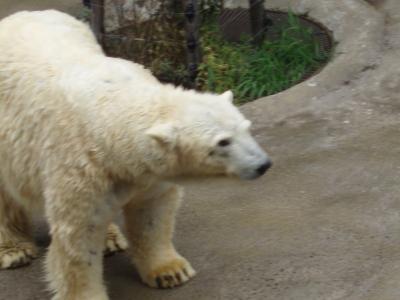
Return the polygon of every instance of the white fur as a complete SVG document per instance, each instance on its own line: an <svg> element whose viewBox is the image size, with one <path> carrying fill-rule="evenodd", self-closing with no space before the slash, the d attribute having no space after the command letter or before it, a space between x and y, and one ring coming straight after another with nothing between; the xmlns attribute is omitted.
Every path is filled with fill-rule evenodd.
<svg viewBox="0 0 400 300"><path fill-rule="evenodd" d="M132 246L131 255L144 282L152 286L171 287L181 284L195 274L189 263L177 253L171 242L175 212L179 205L182 193L180 188L164 181L179 175L224 175L231 174L246 178L256 178L256 169L268 159L249 133L249 123L232 104L233 95L230 91L222 95L202 94L162 84L140 65L117 58L106 57L87 26L66 14L51 10L38 12L20 12L0 21L0 233L0 244L30 242L24 229L20 235L11 234L9 223L29 222L25 209L44 208L51 228L52 242L46 264L50 286L55 293L54 299L107 299L101 278L102 269L99 249L103 245L108 225L117 211L123 207L127 225L128 237ZM231 145L222 147L217 145L220 139L230 139ZM10 208L14 211L21 210L21 214L11 219Z"/></svg>

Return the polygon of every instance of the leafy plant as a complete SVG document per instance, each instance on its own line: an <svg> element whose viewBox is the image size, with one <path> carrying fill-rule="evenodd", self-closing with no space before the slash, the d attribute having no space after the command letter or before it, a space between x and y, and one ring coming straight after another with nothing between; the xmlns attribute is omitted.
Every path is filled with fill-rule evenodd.
<svg viewBox="0 0 400 300"><path fill-rule="evenodd" d="M203 62L200 66L197 84L201 90L207 90L219 93L229 89L233 91L238 104L282 91L299 81L308 73L316 68L329 59L329 54L322 51L311 29L300 24L298 17L289 12L287 23L279 29L277 38L270 40L266 39L260 47L253 47L250 37L243 37L242 41L238 43L227 42L220 33L216 22L206 22L201 31L203 51Z"/></svg>

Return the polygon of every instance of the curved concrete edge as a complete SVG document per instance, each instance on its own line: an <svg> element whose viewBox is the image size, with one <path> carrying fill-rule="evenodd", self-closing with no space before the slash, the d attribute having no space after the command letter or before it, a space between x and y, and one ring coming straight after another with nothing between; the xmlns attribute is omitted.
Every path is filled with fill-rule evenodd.
<svg viewBox="0 0 400 300"><path fill-rule="evenodd" d="M267 9L290 10L299 14L306 14L312 19L326 27L332 32L334 39L337 44L334 55L330 63L319 73L307 80L289 89L274 95L261 98L246 104L241 107L242 112L252 119L257 119L258 123L254 127L260 127L267 123L276 122L302 111L314 103L320 97L337 89L355 79L363 72L375 67L380 55L384 41L384 16L363 0L268 0L265 5Z"/></svg>

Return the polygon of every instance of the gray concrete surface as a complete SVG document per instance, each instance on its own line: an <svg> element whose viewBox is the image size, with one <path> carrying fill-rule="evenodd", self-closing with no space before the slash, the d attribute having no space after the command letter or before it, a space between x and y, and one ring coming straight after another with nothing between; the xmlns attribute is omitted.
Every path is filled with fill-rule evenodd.
<svg viewBox="0 0 400 300"><path fill-rule="evenodd" d="M268 5L289 5L295 10L306 12L330 28L339 44L334 60L324 71L307 81L285 92L245 105L242 109L254 122L254 133L270 153L275 163L273 169L261 180L253 182L208 179L188 184L186 198L178 219L176 241L178 248L192 262L199 275L188 284L178 289L161 291L149 289L141 284L135 271L125 256L121 254L105 259L105 277L111 298L117 300L150 299L183 299L206 300L210 299L325 300L400 300L400 141L400 64L400 2L396 0L378 0L366 2L361 0L322 0L276 1L270 0ZM42 279L41 258L26 268L0 272L0 299L48 299ZM27 6L34 7L41 1L1 1L0 14L4 15ZM36 234L44 252L48 239L43 225ZM64 0L63 8L72 11L77 7Z"/></svg>

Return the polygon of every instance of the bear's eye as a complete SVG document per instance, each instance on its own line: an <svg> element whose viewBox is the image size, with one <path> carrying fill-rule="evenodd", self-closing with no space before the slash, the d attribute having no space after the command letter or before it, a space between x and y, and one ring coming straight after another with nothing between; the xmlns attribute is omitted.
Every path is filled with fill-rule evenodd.
<svg viewBox="0 0 400 300"><path fill-rule="evenodd" d="M229 139L223 139L218 142L218 146L223 147L229 146L231 144L231 140Z"/></svg>

